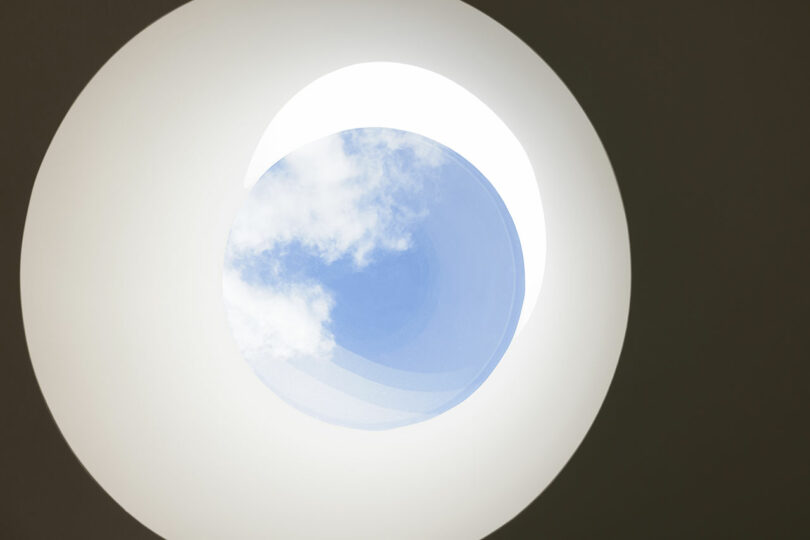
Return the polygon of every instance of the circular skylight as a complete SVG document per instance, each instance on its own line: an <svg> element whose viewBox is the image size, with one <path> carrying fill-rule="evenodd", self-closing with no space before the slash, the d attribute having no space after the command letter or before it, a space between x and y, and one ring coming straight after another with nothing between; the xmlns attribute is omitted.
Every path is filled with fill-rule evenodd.
<svg viewBox="0 0 810 540"><path fill-rule="evenodd" d="M265 384L286 401L320 419L347 426L371 429L390 428L427 419L464 400L483 382L507 350L519 319L524 293L524 265L518 233L504 202L487 179L465 159L446 147L420 135L387 128L360 128L335 134L301 147L272 166L254 186L233 224L226 250L223 289L229 320L242 355Z"/></svg>
<svg viewBox="0 0 810 540"><path fill-rule="evenodd" d="M630 293L629 243L620 195L606 154L585 113L565 86L531 49L493 20L462 2L367 1L217 2L189 1L127 43L86 86L55 134L32 189L21 252L20 287L27 344L42 394L68 444L95 480L126 510L164 538L482 538L512 518L551 482L581 442L604 398L622 345ZM287 183L301 188L323 171L307 155L332 143L354 168L375 161L351 142L359 128L385 128L446 158L443 166L425 169L419 189L405 182L364 196L320 189L339 210L317 234L305 233L302 223L312 225L317 197L281 207L279 198L260 204L262 191L284 187L282 169L297 161L309 180ZM294 288L308 299L278 312L260 309L258 331L239 331L233 316L264 298L291 299ZM239 223L255 204L287 219L287 227L247 226L256 238L238 238ZM340 393L343 404L335 408L272 370L289 367L307 381ZM380 167L393 162L397 171L419 162L413 149L378 147ZM247 351L261 350L268 331L282 334L257 358L276 359L263 383ZM370 223L344 211L377 208ZM294 325L309 341L280 326L297 320L321 322ZM247 300L228 294L229 285L248 290ZM440 354L452 342L466 350ZM369 175L348 175L367 187ZM477 204L456 204L462 194Z"/></svg>

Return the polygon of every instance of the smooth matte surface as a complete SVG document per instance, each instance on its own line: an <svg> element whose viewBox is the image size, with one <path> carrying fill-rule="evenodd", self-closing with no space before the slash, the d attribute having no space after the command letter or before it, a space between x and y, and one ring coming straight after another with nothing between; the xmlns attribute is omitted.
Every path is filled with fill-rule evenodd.
<svg viewBox="0 0 810 540"><path fill-rule="evenodd" d="M536 54L496 22L457 0L412 2L236 2L197 0L157 22L123 48L84 89L61 125L40 168L29 205L21 258L21 289L26 338L38 380L55 419L77 456L104 488L129 511L161 535L176 538L279 536L326 538L460 538L484 536L512 518L550 483L583 439L607 392L623 342L630 291L630 260L625 218L612 170L597 135L573 96ZM240 359L221 308L221 262L229 225L245 193L242 181L246 163L264 127L294 91L341 66L380 59L418 65L456 81L490 106L522 143L535 172L544 209L548 245L543 285L537 307L490 377L471 397L440 416L396 430L363 432L323 424L293 409L266 390ZM319 508L318 521L302 517L314 507Z"/></svg>
<svg viewBox="0 0 810 540"><path fill-rule="evenodd" d="M804 30L809 18L805 2L782 2L771 7L722 3L698 8L679 2L633 2L595 7L591 2L549 2L531 6L513 0L473 1L532 45L563 78L585 108L608 149L624 196L634 250L634 288L628 337L613 387L590 433L572 460L542 496L493 538L693 537L792 538L810 535L804 504L808 497L807 376L808 339L803 326L808 317L807 198L807 108L800 105L810 89L805 69L810 38ZM77 4L40 0L4 3L2 63L6 82L0 89L9 129L3 131L2 156L8 174L0 185L3 313L2 442L0 446L0 531L15 538L155 538L106 495L76 461L52 421L34 379L24 341L19 310L18 256L28 196L39 164L58 124L83 85L121 44L173 5L169 1L129 3L88 0Z"/></svg>

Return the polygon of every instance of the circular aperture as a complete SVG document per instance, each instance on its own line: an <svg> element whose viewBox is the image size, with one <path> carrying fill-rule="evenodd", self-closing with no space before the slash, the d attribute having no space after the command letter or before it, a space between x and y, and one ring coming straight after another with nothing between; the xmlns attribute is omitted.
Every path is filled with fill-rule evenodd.
<svg viewBox="0 0 810 540"><path fill-rule="evenodd" d="M505 204L489 181L458 153L421 135L387 128L365 128L341 132L301 147L271 167L255 185L234 221L226 250L223 288L229 321L242 355L265 384L286 401L320 419L342 425L370 429L388 428L428 419L464 400L485 380L508 348L520 315L524 291L523 257L517 231Z"/></svg>

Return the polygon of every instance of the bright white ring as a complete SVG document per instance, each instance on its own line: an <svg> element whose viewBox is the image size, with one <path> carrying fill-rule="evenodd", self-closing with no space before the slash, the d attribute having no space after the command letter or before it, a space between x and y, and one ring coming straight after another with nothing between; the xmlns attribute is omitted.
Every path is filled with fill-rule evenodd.
<svg viewBox="0 0 810 540"><path fill-rule="evenodd" d="M166 538L481 538L512 518L547 486L575 451L597 414L615 370L624 335L630 292L629 244L621 199L607 156L585 114L565 86L531 49L489 17L456 0L296 0L194 0L147 28L119 51L82 91L54 137L35 181L27 216L21 256L21 296L26 336L35 373L53 417L78 458L104 489L136 518ZM221 293L223 252L231 222L243 198L245 169L264 130L287 101L313 80L344 67L375 60L419 66L456 82L481 100L510 127L528 156L542 197L547 241L545 272L536 308L487 382L460 405L428 421L393 430L370 432L327 425L293 409L267 390L241 358L225 318Z"/></svg>

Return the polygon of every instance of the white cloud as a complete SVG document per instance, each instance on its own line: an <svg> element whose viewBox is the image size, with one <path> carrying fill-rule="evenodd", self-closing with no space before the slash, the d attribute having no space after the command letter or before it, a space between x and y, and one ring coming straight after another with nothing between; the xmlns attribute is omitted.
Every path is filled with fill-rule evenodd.
<svg viewBox="0 0 810 540"><path fill-rule="evenodd" d="M354 130L344 137L334 135L296 150L268 172L254 188L233 224L229 240L223 291L234 336L244 355L257 368L264 361L289 360L300 356L329 358L335 344L328 327L333 298L318 283L298 283L283 280L284 270L276 259L276 267L267 269L275 278L265 283L245 282L238 271L238 261L296 242L328 264L348 255L359 268L372 262L375 250L405 251L410 245L409 227L427 211L421 205L403 202L409 194L418 193L422 188L426 172L441 165L445 157L441 148L419 136L387 129Z"/></svg>
<svg viewBox="0 0 810 540"><path fill-rule="evenodd" d="M235 269L226 269L223 278L223 290L227 313L236 341L245 357L257 370L261 369L262 362L268 360L290 360L300 357L328 357L334 346L334 339L325 327L329 320L329 313L333 303L331 296L318 285L291 284L286 286L268 287L246 283Z"/></svg>
<svg viewBox="0 0 810 540"><path fill-rule="evenodd" d="M354 131L348 139L348 151L341 136L331 136L306 146L290 154L283 162L283 167L273 167L257 185L233 225L230 238L230 248L234 256L260 252L295 241L316 252L328 263L350 253L358 267L368 263L368 256L375 249L405 250L409 244L408 225L420 216L421 210L401 203L397 198L405 192L419 190L421 186L420 173L426 169L439 166L443 157L442 150L419 137L402 132L375 129ZM414 159L405 166L390 158L393 151L410 149ZM352 153L352 149L360 149L359 153Z"/></svg>

